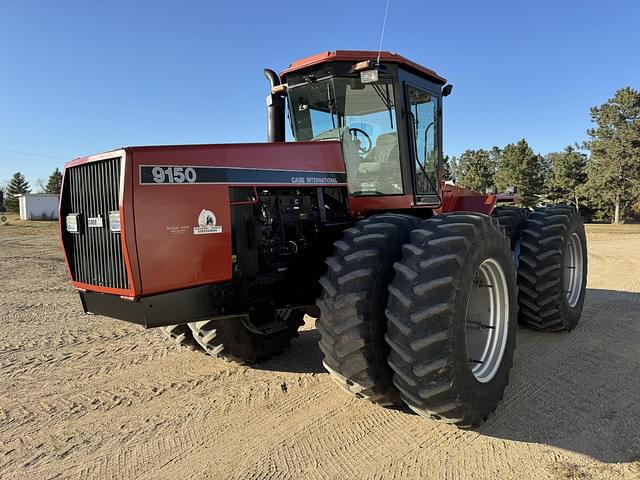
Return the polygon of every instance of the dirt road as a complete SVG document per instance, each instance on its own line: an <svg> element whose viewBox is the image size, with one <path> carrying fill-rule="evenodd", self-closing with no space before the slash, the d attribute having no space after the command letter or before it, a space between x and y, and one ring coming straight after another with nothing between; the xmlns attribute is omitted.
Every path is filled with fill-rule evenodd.
<svg viewBox="0 0 640 480"><path fill-rule="evenodd" d="M581 324L572 334L542 334L520 328L514 367L505 399L486 425L472 432L428 421L404 411L384 409L345 397L323 371L312 321L285 354L256 368L241 367L172 346L159 333L122 322L83 315L77 297L68 284L53 225L0 226L0 479L92 478L235 478L239 479L286 478L343 479L347 478L538 479L640 478L640 228L589 227L590 268L588 296Z"/></svg>

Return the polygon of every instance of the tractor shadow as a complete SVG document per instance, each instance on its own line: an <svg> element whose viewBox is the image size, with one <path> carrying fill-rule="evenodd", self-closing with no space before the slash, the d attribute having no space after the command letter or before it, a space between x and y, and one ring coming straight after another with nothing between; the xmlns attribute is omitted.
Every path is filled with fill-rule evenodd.
<svg viewBox="0 0 640 480"><path fill-rule="evenodd" d="M607 463L640 461L640 294L620 291L588 289L581 322L571 333L542 333L523 328L519 329L514 364L504 399L486 423L475 430L478 434L502 439L550 445L583 454Z"/></svg>

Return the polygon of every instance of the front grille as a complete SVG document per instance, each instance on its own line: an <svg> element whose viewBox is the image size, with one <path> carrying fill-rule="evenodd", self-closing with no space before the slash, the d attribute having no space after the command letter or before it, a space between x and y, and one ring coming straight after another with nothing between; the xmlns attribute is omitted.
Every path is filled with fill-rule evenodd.
<svg viewBox="0 0 640 480"><path fill-rule="evenodd" d="M129 283L124 258L120 233L111 232L109 221L109 214L119 210L120 158L114 158L84 164L68 168L65 175L65 183L63 193L63 232L66 250L73 279L86 284L119 289L129 289ZM78 214L78 233L67 233L65 226L67 214ZM102 217L102 227L94 228L88 226L88 219Z"/></svg>

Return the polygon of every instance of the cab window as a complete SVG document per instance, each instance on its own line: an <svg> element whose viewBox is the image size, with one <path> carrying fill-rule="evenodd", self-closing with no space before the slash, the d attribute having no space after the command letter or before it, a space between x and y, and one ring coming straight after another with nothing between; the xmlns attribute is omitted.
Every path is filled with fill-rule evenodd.
<svg viewBox="0 0 640 480"><path fill-rule="evenodd" d="M403 190L398 141L395 99L392 78L382 76L377 82L364 84L357 76L333 76L323 79L304 78L302 82L289 85L289 98L293 129L297 140L308 141L340 140L346 165L349 191L355 196L403 194Z"/></svg>
<svg viewBox="0 0 640 480"><path fill-rule="evenodd" d="M437 142L437 98L428 92L408 85L407 94L409 106L409 123L415 168L415 191L417 195L424 194L434 194L437 190L438 149Z"/></svg>

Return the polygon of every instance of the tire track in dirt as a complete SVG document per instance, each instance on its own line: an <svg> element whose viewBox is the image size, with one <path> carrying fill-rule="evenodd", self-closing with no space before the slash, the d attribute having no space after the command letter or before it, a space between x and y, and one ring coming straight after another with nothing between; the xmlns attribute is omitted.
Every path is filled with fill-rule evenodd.
<svg viewBox="0 0 640 480"><path fill-rule="evenodd" d="M72 347L80 347L86 345L92 345L97 343L116 342L132 337L132 330L115 330L101 334L93 330L83 331L75 329L73 330L65 330L52 332L51 336L45 337L11 338L6 338L0 341L0 353L3 357L3 360L12 354L19 356L23 356L28 353L33 351L65 348ZM0 322L2 322L2 317L0 317Z"/></svg>
<svg viewBox="0 0 640 480"><path fill-rule="evenodd" d="M291 424L291 419L301 415L306 415L315 411L317 406L336 401L326 393L334 387L329 382L316 376L312 376L314 383L287 389L287 394L279 395L275 401L269 401L262 405L262 409L253 411L248 414L243 412L236 416L232 410L225 410L225 421L220 425L216 425L216 435L202 436L197 448L190 447L179 452L172 458L167 461L162 476L173 477L188 467L192 470L197 469L198 461L205 465L213 463L221 467L225 460L232 452L224 450L219 447L219 440L223 440L225 445L242 445L241 454L244 457L248 455L247 451L254 448L253 442L255 438L247 438L246 428L257 434L268 431L271 438L275 429ZM154 478L156 472L153 468L144 472L147 478ZM208 474L209 466L203 468L203 474ZM265 410L271 413L265 416ZM139 478L146 478L143 474ZM221 478L225 476L220 472ZM202 405L197 407L202 410Z"/></svg>
<svg viewBox="0 0 640 480"><path fill-rule="evenodd" d="M156 359L168 354L172 350L166 349L155 350L147 348L158 339L150 339L143 337L126 337L125 341L113 342L106 342L99 348L87 348L88 344L82 346L86 348L72 349L58 349L50 351L42 350L32 351L19 357L0 359L0 376L6 381L19 377L34 378L51 377L49 372L64 369L65 380L90 379L95 376L108 374L113 370L123 370Z"/></svg>
<svg viewBox="0 0 640 480"><path fill-rule="evenodd" d="M118 475L138 479L148 467L153 472L156 468L155 460L166 465L168 455L178 455L185 450L194 450L216 436L212 434L212 427L220 436L228 429L234 428L236 424L230 422L212 426L207 420L210 416L223 415L240 415L246 422L250 422L259 426L262 415L258 410L251 416L247 417L242 413L246 407L245 402L233 402L233 392L211 390L216 378L199 383L198 389L190 389L191 399L182 405L183 414L166 405L166 399L155 398L149 405L138 404L132 413L136 411L150 409L154 412L154 420L146 432L135 431L129 439L115 439L110 437L108 441L113 443L115 448L120 447L121 452L115 461L113 455L96 455L88 464L70 468L70 464L64 467L65 474L77 478L109 478L108 472L118 471ZM263 395L256 396L254 405L260 407L266 404L287 406L287 396L279 389L272 388L273 392L280 390L280 394L270 396L266 401ZM310 402L315 402L316 398L307 384L293 387L293 391L300 390L308 399L293 398L290 403L297 403L302 406ZM151 441L139 442L140 433ZM169 395L185 393L172 388ZM156 411L159 402L164 400L165 404ZM103 425L101 430L108 431ZM242 376L242 370L237 372Z"/></svg>
<svg viewBox="0 0 640 480"><path fill-rule="evenodd" d="M128 408L135 404L146 403L168 392L180 392L200 386L204 381L202 377L185 378L179 374L175 375L173 381L161 376L155 376L152 381L147 374L146 381L124 382L128 377L136 373L133 369L118 376L109 371L104 382L86 387L78 387L78 383L70 383L65 380L56 382L60 389L59 393L44 395L35 400L28 396L40 382L35 382L17 391L12 397L0 396L0 433L8 436L18 428L32 423L34 419L44 417L52 421L70 421L93 412L108 411L118 407ZM216 377L212 377L208 382L215 381ZM140 364L145 371L147 365Z"/></svg>

